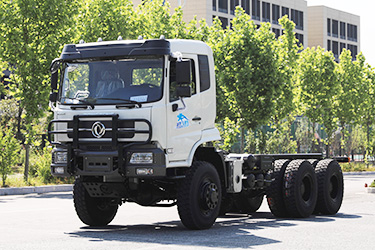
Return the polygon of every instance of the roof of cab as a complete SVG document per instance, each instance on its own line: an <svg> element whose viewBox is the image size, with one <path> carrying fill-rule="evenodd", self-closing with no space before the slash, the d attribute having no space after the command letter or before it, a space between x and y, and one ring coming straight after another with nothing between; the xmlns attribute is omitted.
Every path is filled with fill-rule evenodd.
<svg viewBox="0 0 375 250"><path fill-rule="evenodd" d="M95 59L118 58L130 56L153 55L168 55L172 52L178 51L182 53L209 54L211 50L208 45L201 41L176 39L167 40L163 39L155 39L153 40L128 40L106 41L89 43L71 44L65 45L61 55L60 59L68 61L72 60L73 61L80 60Z"/></svg>

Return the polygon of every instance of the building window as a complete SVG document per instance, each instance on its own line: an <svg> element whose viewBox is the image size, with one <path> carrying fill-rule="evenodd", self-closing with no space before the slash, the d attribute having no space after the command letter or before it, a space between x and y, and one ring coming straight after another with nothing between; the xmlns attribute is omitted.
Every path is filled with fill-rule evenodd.
<svg viewBox="0 0 375 250"><path fill-rule="evenodd" d="M243 0L241 1L242 7L245 11L245 13L249 14L250 16L250 0Z"/></svg>
<svg viewBox="0 0 375 250"><path fill-rule="evenodd" d="M331 36L331 19L328 18L327 21L327 35L330 36Z"/></svg>
<svg viewBox="0 0 375 250"><path fill-rule="evenodd" d="M332 36L338 38L338 29L339 31L338 24L339 22L337 20L333 20L332 18Z"/></svg>
<svg viewBox="0 0 375 250"><path fill-rule="evenodd" d="M296 29L303 30L304 25L303 18L303 12L301 11L296 10L292 9L291 10L291 19L296 25Z"/></svg>
<svg viewBox="0 0 375 250"><path fill-rule="evenodd" d="M289 8L285 7L282 7L282 16L288 15L287 16L289 17L290 16L289 12Z"/></svg>
<svg viewBox="0 0 375 250"><path fill-rule="evenodd" d="M228 1L226 0L219 0L219 11L224 13L228 13Z"/></svg>
<svg viewBox="0 0 375 250"><path fill-rule="evenodd" d="M355 60L358 53L358 48L357 46L348 44L347 47L348 50L351 51L352 56L352 60Z"/></svg>
<svg viewBox="0 0 375 250"><path fill-rule="evenodd" d="M275 33L275 38L277 39L280 35L280 29L272 28L273 33Z"/></svg>
<svg viewBox="0 0 375 250"><path fill-rule="evenodd" d="M228 24L228 19L224 17L220 17L219 15L219 20L220 20L222 24L222 28L225 29L227 28Z"/></svg>
<svg viewBox="0 0 375 250"><path fill-rule="evenodd" d="M346 39L346 23L344 22L340 22L340 38L342 39Z"/></svg>
<svg viewBox="0 0 375 250"><path fill-rule="evenodd" d="M347 25L347 38L348 40L357 42L358 35L357 32L357 27L356 25L348 24Z"/></svg>
<svg viewBox="0 0 375 250"><path fill-rule="evenodd" d="M303 46L304 42L304 38L303 34L295 33L295 36L298 41L298 44L302 46Z"/></svg>
<svg viewBox="0 0 375 250"><path fill-rule="evenodd" d="M331 44L331 40L327 40L327 51L331 51L332 49Z"/></svg>
<svg viewBox="0 0 375 250"><path fill-rule="evenodd" d="M230 12L230 14L234 15L235 13L236 6L240 5L239 4L239 0L231 0L230 2L231 6L229 7L231 7Z"/></svg>
<svg viewBox="0 0 375 250"><path fill-rule="evenodd" d="M270 22L270 3L264 2L262 2L262 21L266 22Z"/></svg>
<svg viewBox="0 0 375 250"><path fill-rule="evenodd" d="M278 24L278 21L280 17L280 6L278 5L272 4L272 23L274 24Z"/></svg>
<svg viewBox="0 0 375 250"><path fill-rule="evenodd" d="M212 0L212 5L213 11L216 11L217 9L217 2L216 1L218 0Z"/></svg>
<svg viewBox="0 0 375 250"><path fill-rule="evenodd" d="M260 1L258 0L252 0L252 19L256 20L260 20Z"/></svg>
<svg viewBox="0 0 375 250"><path fill-rule="evenodd" d="M339 57L339 47L338 42L334 41L332 41L332 51L334 55L336 61L338 61Z"/></svg>
<svg viewBox="0 0 375 250"><path fill-rule="evenodd" d="M346 47L346 44L344 43L340 43L340 55L342 53L343 49L347 48Z"/></svg>

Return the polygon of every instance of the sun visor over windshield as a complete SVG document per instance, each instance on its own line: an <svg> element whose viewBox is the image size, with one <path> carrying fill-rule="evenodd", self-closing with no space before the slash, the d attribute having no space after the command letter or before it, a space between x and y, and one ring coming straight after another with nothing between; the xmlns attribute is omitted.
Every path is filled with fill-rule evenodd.
<svg viewBox="0 0 375 250"><path fill-rule="evenodd" d="M73 44L65 45L62 53L60 59L69 61L72 60L77 60L95 58L99 59L112 58L119 58L129 56L152 55L170 55L170 43L165 40L144 40L134 43L135 42L120 41L113 43L104 43L106 42L95 43L79 44L77 45Z"/></svg>

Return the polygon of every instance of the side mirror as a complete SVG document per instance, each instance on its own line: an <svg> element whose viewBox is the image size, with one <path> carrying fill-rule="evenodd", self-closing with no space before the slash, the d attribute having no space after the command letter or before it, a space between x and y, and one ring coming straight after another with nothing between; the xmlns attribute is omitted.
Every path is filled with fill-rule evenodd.
<svg viewBox="0 0 375 250"><path fill-rule="evenodd" d="M51 74L51 88L52 90L56 90L57 89L58 81L58 71L57 71Z"/></svg>
<svg viewBox="0 0 375 250"><path fill-rule="evenodd" d="M178 84L190 84L191 82L191 61L189 60L183 60L181 61L177 61L176 64L176 80Z"/></svg>
<svg viewBox="0 0 375 250"><path fill-rule="evenodd" d="M189 86L178 86L176 89L176 93L178 97L191 97L191 87Z"/></svg>

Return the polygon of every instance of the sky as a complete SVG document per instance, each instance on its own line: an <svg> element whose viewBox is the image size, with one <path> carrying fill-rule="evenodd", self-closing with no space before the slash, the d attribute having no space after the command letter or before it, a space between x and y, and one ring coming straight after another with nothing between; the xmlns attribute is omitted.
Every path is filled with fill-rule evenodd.
<svg viewBox="0 0 375 250"><path fill-rule="evenodd" d="M308 6L322 5L343 11L360 16L360 44L361 50L365 57L367 62L373 67L375 67L375 17L374 13L375 7L375 0L307 0Z"/></svg>

